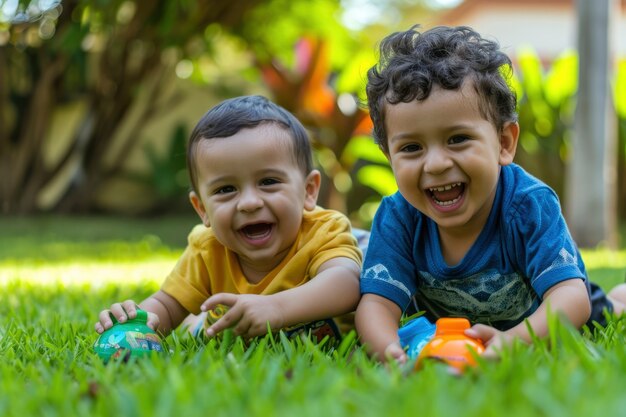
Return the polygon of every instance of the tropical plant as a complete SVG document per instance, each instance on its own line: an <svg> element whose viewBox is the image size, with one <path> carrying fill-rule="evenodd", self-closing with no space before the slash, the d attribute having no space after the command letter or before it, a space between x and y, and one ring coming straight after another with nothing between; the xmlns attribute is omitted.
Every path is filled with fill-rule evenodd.
<svg viewBox="0 0 626 417"><path fill-rule="evenodd" d="M544 72L541 61L532 49L522 49L516 55L516 63L519 70L514 84L518 97L518 109L520 128L520 144L518 148L517 161L534 174L545 181L561 195L564 189L564 166L567 153L568 139L573 123L577 85L577 55L572 51L567 51L553 61L548 71Z"/></svg>
<svg viewBox="0 0 626 417"><path fill-rule="evenodd" d="M569 160L578 86L578 54L574 51L565 51L551 63L548 69L544 70L541 60L532 49L521 49L516 55L517 76L513 79L513 85L517 92L520 127L520 144L516 157L516 161L547 183L564 199L566 166ZM618 63L613 86L613 100L617 115L616 122L618 138L617 167L617 194L618 208L622 222L626 217L626 60L622 59Z"/></svg>

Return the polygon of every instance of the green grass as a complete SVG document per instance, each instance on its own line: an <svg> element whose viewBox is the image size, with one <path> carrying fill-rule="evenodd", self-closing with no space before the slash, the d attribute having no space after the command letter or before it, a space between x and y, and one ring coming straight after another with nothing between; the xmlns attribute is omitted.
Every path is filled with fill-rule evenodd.
<svg viewBox="0 0 626 417"><path fill-rule="evenodd" d="M385 415L464 416L565 416L622 415L626 409L626 397L623 393L626 370L626 320L614 320L604 329L582 334L554 322L551 337L530 346L516 345L505 351L501 361L485 363L459 378L451 375L441 366L429 363L420 373L394 367L386 368L370 360L358 346L347 344L333 351L304 342L265 337L245 346L239 338L232 343L198 343L178 331L163 341L169 353L126 364L113 362L106 366L91 350L97 336L93 329L98 311L112 302L128 298L141 299L156 290L182 250L193 218L133 220L44 218L40 219L0 219L0 416L275 416L374 416ZM583 252L592 279L606 288L624 280L626 251L613 252L601 250Z"/></svg>
<svg viewBox="0 0 626 417"><path fill-rule="evenodd" d="M194 213L188 216L157 218L67 217L36 217L0 218L0 260L11 260L32 263L50 263L83 260L98 260L109 261L151 259L156 255L171 254L173 250L182 249L186 243L187 232L200 221Z"/></svg>

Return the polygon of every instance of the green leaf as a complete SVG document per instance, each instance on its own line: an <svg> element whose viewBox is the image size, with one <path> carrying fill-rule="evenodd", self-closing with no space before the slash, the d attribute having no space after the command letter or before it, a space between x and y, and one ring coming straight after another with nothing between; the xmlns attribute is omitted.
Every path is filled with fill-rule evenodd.
<svg viewBox="0 0 626 417"><path fill-rule="evenodd" d="M528 98L531 102L542 99L542 74L541 63L534 49L528 47L524 47L519 50L517 59L521 72L521 83Z"/></svg>
<svg viewBox="0 0 626 417"><path fill-rule="evenodd" d="M397 184L390 168L377 165L368 165L360 169L357 173L358 180L363 184L373 189L382 196L391 195L397 191Z"/></svg>
<svg viewBox="0 0 626 417"><path fill-rule="evenodd" d="M360 100L366 100L365 90L367 79L367 70L376 63L376 56L372 51L366 50L361 51L355 54L350 51L346 50L345 53L350 54L350 58L345 66L341 69L337 78L335 87L338 93L344 92L357 94Z"/></svg>
<svg viewBox="0 0 626 417"><path fill-rule="evenodd" d="M352 166L357 160L361 159L370 162L386 165L388 165L388 161L378 146L370 136L355 136L348 143L341 157L342 164L346 166Z"/></svg>
<svg viewBox="0 0 626 417"><path fill-rule="evenodd" d="M617 69L615 80L614 94L615 106L617 113L621 118L626 119L626 59L621 59L618 64Z"/></svg>
<svg viewBox="0 0 626 417"><path fill-rule="evenodd" d="M550 70L546 76L545 81L545 92L546 100L554 107L560 107L565 100L570 100L576 94L578 87L578 57L575 51L570 50L565 52L554 61Z"/></svg>

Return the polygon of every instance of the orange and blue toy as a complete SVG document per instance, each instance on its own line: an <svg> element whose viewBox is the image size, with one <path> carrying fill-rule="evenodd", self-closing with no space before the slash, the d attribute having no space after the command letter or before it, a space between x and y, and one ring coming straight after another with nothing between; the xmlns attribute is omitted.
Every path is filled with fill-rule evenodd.
<svg viewBox="0 0 626 417"><path fill-rule="evenodd" d="M422 367L425 360L438 360L448 365L453 373L461 373L465 371L467 367L472 367L477 364L476 357L484 352L485 347L481 340L472 338L468 336L463 332L470 327L469 321L464 318L439 318L436 323L436 328L434 337L424 346L419 355L415 364L416 370Z"/></svg>

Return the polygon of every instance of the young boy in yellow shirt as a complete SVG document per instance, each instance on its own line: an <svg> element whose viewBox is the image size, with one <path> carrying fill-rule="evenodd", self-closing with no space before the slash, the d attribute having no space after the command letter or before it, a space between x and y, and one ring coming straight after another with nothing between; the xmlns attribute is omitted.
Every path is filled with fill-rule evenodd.
<svg viewBox="0 0 626 417"><path fill-rule="evenodd" d="M195 127L188 144L187 159L192 186L189 200L202 221L189 235L187 248L159 291L137 305L148 312L148 326L165 335L184 322L195 329L205 316L188 316L211 310L220 304L228 307L227 312L217 321L205 329L207 336L212 337L229 327L235 334L248 338L266 334L268 326L274 331L296 325L337 317L353 311L359 300L359 277L362 254L352 233L349 220L341 213L316 206L321 178L320 172L313 167L311 149L305 129L292 114L261 96L246 96L226 100L208 111ZM136 316L137 303L128 299L100 312L95 328L99 334L112 326L111 313L120 323Z"/></svg>

